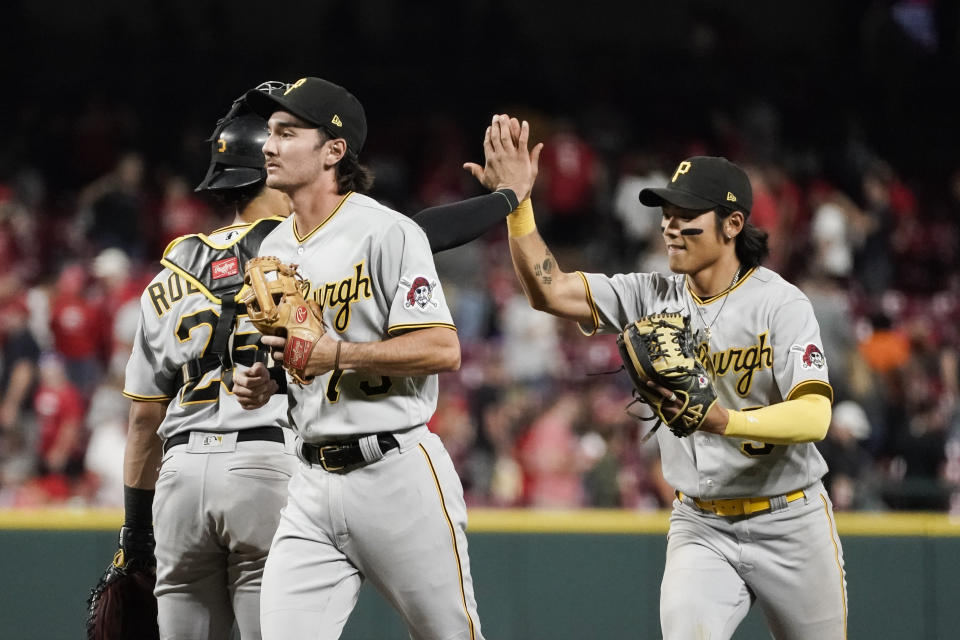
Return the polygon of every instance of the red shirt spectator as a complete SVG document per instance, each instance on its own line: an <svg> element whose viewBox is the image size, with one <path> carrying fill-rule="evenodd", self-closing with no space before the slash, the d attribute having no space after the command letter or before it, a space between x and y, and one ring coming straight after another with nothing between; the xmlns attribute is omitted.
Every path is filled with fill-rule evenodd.
<svg viewBox="0 0 960 640"><path fill-rule="evenodd" d="M101 356L102 350L102 317L98 307L85 298L86 282L86 273L81 265L71 265L64 269L57 284L56 291L51 307L51 327L56 351L68 359L83 359Z"/></svg>
<svg viewBox="0 0 960 640"><path fill-rule="evenodd" d="M34 396L34 407L39 423L40 437L37 450L39 458L41 475L60 472L73 477L82 473L86 441L83 432L83 419L85 411L85 402L79 391L67 380L63 363L55 356L45 356L41 358L40 373L41 382Z"/></svg>
<svg viewBox="0 0 960 640"><path fill-rule="evenodd" d="M214 222L211 210L205 203L194 195L191 188L183 177L179 176L170 177L165 186L165 191L160 213L162 238L158 250L162 252L171 241L181 236L201 232L209 232Z"/></svg>
<svg viewBox="0 0 960 640"><path fill-rule="evenodd" d="M580 411L580 400L572 394L568 393L562 396L544 413L538 417L518 443L518 458L523 469L524 479L524 502L527 506L542 508L575 508L583 505L584 497L582 474L585 469L578 439L573 429L573 424Z"/></svg>
<svg viewBox="0 0 960 640"><path fill-rule="evenodd" d="M544 184L544 201L551 213L558 216L578 216L592 209L598 166L597 155L587 142L570 130L561 130L549 138L544 148L540 162L540 169Z"/></svg>

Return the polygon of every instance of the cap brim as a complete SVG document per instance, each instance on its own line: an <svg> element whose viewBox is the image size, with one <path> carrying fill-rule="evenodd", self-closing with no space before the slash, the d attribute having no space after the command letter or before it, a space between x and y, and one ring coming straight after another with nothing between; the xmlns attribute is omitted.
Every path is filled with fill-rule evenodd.
<svg viewBox="0 0 960 640"><path fill-rule="evenodd" d="M639 200L643 204L650 207L662 207L665 203L685 209L700 210L705 210L717 206L716 203L698 196L677 189L661 188L644 188L639 195Z"/></svg>
<svg viewBox="0 0 960 640"><path fill-rule="evenodd" d="M247 92L244 97L245 102L253 112L267 120L277 111L286 111L304 120L314 126L320 126L315 123L307 116L291 105L289 99L285 99L285 96L270 94L254 89Z"/></svg>
<svg viewBox="0 0 960 640"><path fill-rule="evenodd" d="M198 192L207 191L218 191L227 190L250 186L260 181L263 177L263 172L259 169L244 167L226 167L219 170L210 171L201 183L194 190Z"/></svg>

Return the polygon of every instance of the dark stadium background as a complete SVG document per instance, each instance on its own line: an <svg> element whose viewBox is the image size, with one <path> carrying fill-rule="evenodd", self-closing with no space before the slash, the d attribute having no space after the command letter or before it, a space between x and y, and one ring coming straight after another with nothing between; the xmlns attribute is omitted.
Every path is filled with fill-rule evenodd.
<svg viewBox="0 0 960 640"><path fill-rule="evenodd" d="M894 2L879 0L729 1L715 0L552 2L544 3L483 0L456 2L381 0L368 1L258 2L250 0L101 0L91 3L20 0L6 3L0 23L4 97L0 110L9 127L0 148L0 177L27 162L49 169L50 179L70 188L95 176L59 172L74 142L63 124L98 103L133 111L137 125L121 133L127 143L200 176L204 149L188 148L189 135L207 131L238 92L265 79L293 80L304 75L321 75L346 85L362 99L368 111L371 148L391 144L391 128L440 112L476 129L494 111L524 104L548 112L576 115L614 105L629 117L624 134L632 140L693 135L710 130L710 118L720 111L734 114L757 99L771 101L782 111L784 135L798 145L834 146L838 153L849 136L863 134L906 175L947 171L955 164L958 130L954 103L960 67L956 2ZM911 36L894 19L893 5L913 5L932 11L933 32ZM402 150L415 161L417 148Z"/></svg>

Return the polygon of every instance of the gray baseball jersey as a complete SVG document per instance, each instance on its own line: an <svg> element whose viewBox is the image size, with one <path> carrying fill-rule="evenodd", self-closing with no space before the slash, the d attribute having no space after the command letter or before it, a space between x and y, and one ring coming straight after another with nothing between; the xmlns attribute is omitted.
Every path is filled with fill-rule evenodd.
<svg viewBox="0 0 960 640"><path fill-rule="evenodd" d="M337 638L354 606L362 580L368 579L398 611L414 638L482 638L467 553L466 512L462 487L452 463L439 438L424 426L436 408L438 376L385 376L337 370L318 377L309 385L288 384L291 421L299 436L308 442L341 441L364 434L392 433L400 445L372 462L332 471L303 462L289 485L289 497L271 548L264 577L261 621L265 638L281 640L312 637ZM453 326L424 231L408 218L361 194L349 193L322 226L301 236L292 216L267 237L259 252L297 265L310 286L309 295L320 304L328 330L335 338L353 342L381 341L409 330Z"/></svg>
<svg viewBox="0 0 960 640"><path fill-rule="evenodd" d="M185 236L171 244L164 256L166 267L151 282L142 295L139 325L127 368L124 395L138 401L165 403L168 411L157 432L166 442L153 505L157 566L158 622L162 637L195 638L227 638L235 624L244 639L260 639L260 587L268 550L286 500L286 486L296 467L292 432L288 429L285 397L276 396L260 410L244 411L230 390L235 367L252 365L260 356L259 334L239 307L233 321L223 323L226 357L213 354L219 318L225 313L222 301L241 284L245 259L255 252L261 239L277 221L264 220L252 225L237 225L209 235Z"/></svg>
<svg viewBox="0 0 960 640"><path fill-rule="evenodd" d="M410 330L429 327L454 327L424 231L406 216L389 209L366 196L351 193L321 227L301 238L291 216L265 239L259 252L299 266L299 271L310 284L310 295L321 307L328 326L338 338L352 342L375 341ZM380 431L397 432L425 423L435 411L438 394L438 375L412 377L372 375L350 371L331 371L319 377L309 386L290 385L291 417L298 434L306 441Z"/></svg>
<svg viewBox="0 0 960 640"><path fill-rule="evenodd" d="M841 545L833 518L832 504L820 480L827 467L813 443L775 445L697 432L682 440L663 428L657 432L665 479L685 496L674 501L660 601L662 636L667 640L697 637L730 638L754 601L760 602L775 638L846 638L846 582ZM583 274L594 315L594 326L581 329L618 334L628 323L646 315L663 312L681 313L690 317L702 357L710 370L722 405L739 411L763 407L813 392L832 397L816 319L806 295L771 271L760 266L745 273L730 289L711 299L701 299L688 288L684 275L632 274L612 276ZM769 497L767 509L751 516L725 516L714 513L702 502L720 499Z"/></svg>
<svg viewBox="0 0 960 640"><path fill-rule="evenodd" d="M245 411L236 400L231 390L232 371L224 372L217 363L181 387L183 364L209 355L213 334L221 312L219 301L196 278L182 270L168 267L156 275L140 297L141 313L131 355L126 368L124 395L135 400L170 403L158 433L164 439L195 428L201 422L207 432L227 432L270 424L287 427L286 402L282 396L272 397L267 406L255 412ZM257 358L260 334L244 313L238 313L234 332L230 342L234 362L239 366L251 366ZM217 231L206 237L209 245L226 248L239 241L248 230L248 225L236 225ZM242 266L228 258L222 267L242 273ZM184 242L188 236L177 240Z"/></svg>
<svg viewBox="0 0 960 640"><path fill-rule="evenodd" d="M598 333L619 333L631 321L656 312L678 312L691 317L691 326L699 337L699 350L712 373L720 402L728 408L742 410L766 406L807 393L820 393L832 398L818 325L806 295L772 271L761 266L744 274L728 294L704 301L690 291L683 275L665 276L657 273L608 275L590 274L585 276L596 317ZM777 495L810 485L826 472L825 462L813 444L773 445L698 432L681 440L665 429L658 431L665 479L682 493L706 499Z"/></svg>

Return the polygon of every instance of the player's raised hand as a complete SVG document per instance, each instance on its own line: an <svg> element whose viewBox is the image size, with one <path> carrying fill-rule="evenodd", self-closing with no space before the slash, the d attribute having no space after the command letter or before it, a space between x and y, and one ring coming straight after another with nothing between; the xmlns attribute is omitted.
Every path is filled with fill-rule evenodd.
<svg viewBox="0 0 960 640"><path fill-rule="evenodd" d="M539 143L529 152L529 123L525 121L521 122L504 114L493 115L491 125L486 129L483 146L486 164L482 167L475 163L466 163L462 166L473 175L482 185L491 190L506 188L512 189L521 201L529 197L538 172L538 163L543 144Z"/></svg>
<svg viewBox="0 0 960 640"><path fill-rule="evenodd" d="M260 408L266 404L272 395L278 391L277 382L272 379L265 365L261 362L256 362L251 368L243 370L238 369L233 376L233 393L243 408L249 410Z"/></svg>

